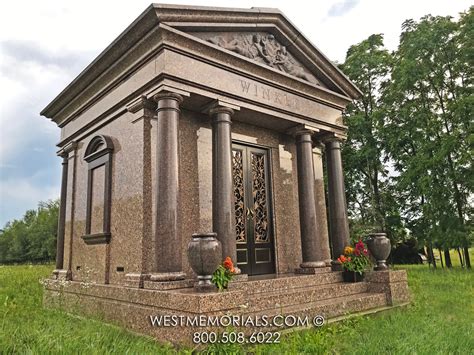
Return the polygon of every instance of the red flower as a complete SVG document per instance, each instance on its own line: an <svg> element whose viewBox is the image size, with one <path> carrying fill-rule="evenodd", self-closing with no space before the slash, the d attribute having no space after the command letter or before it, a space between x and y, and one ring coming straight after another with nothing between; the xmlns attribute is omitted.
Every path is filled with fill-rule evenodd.
<svg viewBox="0 0 474 355"><path fill-rule="evenodd" d="M360 241L355 245L356 250L359 250L359 252L363 250L365 248L364 246L364 242L363 244L362 240L358 240Z"/></svg>
<svg viewBox="0 0 474 355"><path fill-rule="evenodd" d="M361 252L359 248L358 250L357 247L354 252L354 253L356 256L360 256Z"/></svg>
<svg viewBox="0 0 474 355"><path fill-rule="evenodd" d="M368 251L369 250L365 249L364 248L363 253L366 257L368 255Z"/></svg>
<svg viewBox="0 0 474 355"><path fill-rule="evenodd" d="M234 271L234 266L232 261L230 257L226 257L226 258L223 263L223 266L231 272L233 273Z"/></svg>

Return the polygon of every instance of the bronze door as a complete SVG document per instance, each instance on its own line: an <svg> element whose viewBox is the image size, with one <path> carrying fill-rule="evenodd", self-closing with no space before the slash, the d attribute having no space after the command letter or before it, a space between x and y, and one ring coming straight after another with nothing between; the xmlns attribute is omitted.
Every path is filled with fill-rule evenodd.
<svg viewBox="0 0 474 355"><path fill-rule="evenodd" d="M232 147L233 159L233 171L236 221L237 264L243 273L252 275L275 273L273 229L271 211L271 187L269 169L269 157L268 150L234 143Z"/></svg>

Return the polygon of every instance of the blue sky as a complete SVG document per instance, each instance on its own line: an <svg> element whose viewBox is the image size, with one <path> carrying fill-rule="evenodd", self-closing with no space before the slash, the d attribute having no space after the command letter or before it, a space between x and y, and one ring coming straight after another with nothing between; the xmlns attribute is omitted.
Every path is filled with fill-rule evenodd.
<svg viewBox="0 0 474 355"><path fill-rule="evenodd" d="M59 129L39 113L61 90L150 4L150 0L120 1L116 0L90 1L49 0L39 1L4 1L0 8L0 228L8 221L22 216L27 209L36 208L38 201L59 197L61 160L56 157L56 144L59 138ZM418 19L426 14L455 16L469 7L472 2L463 0L398 1L344 0L339 1L253 0L237 0L229 1L201 0L171 1L165 3L217 6L244 7L276 7L283 11L302 32L332 60L342 62L349 46L359 42L374 33L384 33L387 48L394 50L397 46L401 23L408 18Z"/></svg>

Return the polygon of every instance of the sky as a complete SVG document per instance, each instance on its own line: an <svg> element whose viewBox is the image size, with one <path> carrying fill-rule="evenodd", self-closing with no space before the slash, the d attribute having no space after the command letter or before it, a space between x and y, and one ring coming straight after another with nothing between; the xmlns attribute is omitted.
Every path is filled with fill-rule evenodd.
<svg viewBox="0 0 474 355"><path fill-rule="evenodd" d="M40 111L137 17L149 6L151 0L93 0L72 1L68 0L16 1L2 1L0 8L0 229L10 220L21 218L27 209L36 209L38 202L59 197L61 170L61 161L56 155L59 130L53 122L39 115ZM467 10L473 2L466 0L395 1L367 0L235 0L231 1L195 0L174 1L169 0L162 3L248 8L253 7L277 7L332 61L343 62L348 48L375 33L384 34L386 48L396 50L403 20L417 19L427 14L458 17L459 12Z"/></svg>

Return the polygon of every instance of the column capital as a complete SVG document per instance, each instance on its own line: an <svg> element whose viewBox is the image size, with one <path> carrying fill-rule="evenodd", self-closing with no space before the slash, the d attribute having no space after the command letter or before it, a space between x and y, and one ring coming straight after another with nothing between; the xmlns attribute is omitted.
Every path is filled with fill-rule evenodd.
<svg viewBox="0 0 474 355"><path fill-rule="evenodd" d="M130 104L126 105L126 108L128 112L135 113L143 109L146 109L154 111L155 110L157 106L156 101L148 98L144 95L143 95L131 102Z"/></svg>
<svg viewBox="0 0 474 355"><path fill-rule="evenodd" d="M165 100L173 100L177 102L179 105L183 100L183 96L177 93L168 91L162 91L153 95L153 100L157 102L159 106L160 106L161 102ZM158 107L159 110L161 108L159 107Z"/></svg>
<svg viewBox="0 0 474 355"><path fill-rule="evenodd" d="M312 136L320 131L318 128L308 125L297 125L287 130L286 133L293 136L297 137L302 135L309 134Z"/></svg>
<svg viewBox="0 0 474 355"><path fill-rule="evenodd" d="M297 144L300 143L309 143L312 145L313 142L312 137L312 132L308 130L304 131L300 131L295 135Z"/></svg>
<svg viewBox="0 0 474 355"><path fill-rule="evenodd" d="M228 114L229 116L233 116L235 112L232 108L226 106L218 105L217 105L211 108L210 107L209 114L212 116L214 116L221 113Z"/></svg>
<svg viewBox="0 0 474 355"><path fill-rule="evenodd" d="M339 133L332 132L328 132L326 133L321 134L323 135L318 136L318 140L324 144L334 142L338 142L340 143L346 140L347 138L347 136L343 134Z"/></svg>
<svg viewBox="0 0 474 355"><path fill-rule="evenodd" d="M57 156L64 158L66 158L68 157L70 152L75 150L77 147L77 142L75 141L70 141L59 150L56 152Z"/></svg>

